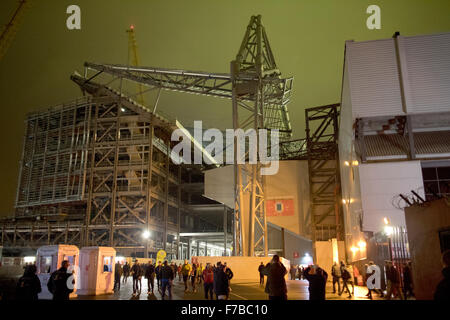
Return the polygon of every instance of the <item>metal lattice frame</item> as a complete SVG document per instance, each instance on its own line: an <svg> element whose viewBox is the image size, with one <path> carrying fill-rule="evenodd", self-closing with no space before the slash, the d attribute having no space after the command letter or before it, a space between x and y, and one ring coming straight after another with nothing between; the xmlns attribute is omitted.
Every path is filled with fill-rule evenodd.
<svg viewBox="0 0 450 320"><path fill-rule="evenodd" d="M281 141L287 141L291 136L291 128L287 108L290 98L293 78L282 79L281 74L276 65L273 56L264 28L261 23L261 16L252 16L236 59L231 64L231 74L218 73L196 72L182 70L146 67L135 67L127 65L118 65L85 63L86 71L82 86L86 88L91 80L103 74L108 74L114 77L107 83L112 83L116 79L125 79L140 83L153 88L232 99L233 109L233 123L234 129L279 129ZM264 189L264 181L260 174L261 164L254 165L235 165L236 196L235 213L235 243L234 254L243 255L267 254L267 230L265 218ZM248 230L243 230L243 218L248 222ZM88 76L89 70L97 71L94 75ZM235 149L238 142L236 138Z"/></svg>
<svg viewBox="0 0 450 320"><path fill-rule="evenodd" d="M344 229L341 205L340 186L340 175L338 151L338 130L339 104L329 105L306 109L305 114L307 142L311 210L310 214L311 218L311 235L313 242L313 246L316 241L326 241L333 238L340 240L344 240Z"/></svg>

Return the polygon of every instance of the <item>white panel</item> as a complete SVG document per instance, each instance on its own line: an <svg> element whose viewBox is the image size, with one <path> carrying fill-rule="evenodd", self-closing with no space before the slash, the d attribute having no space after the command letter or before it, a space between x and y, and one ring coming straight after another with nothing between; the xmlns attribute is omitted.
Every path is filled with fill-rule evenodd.
<svg viewBox="0 0 450 320"><path fill-rule="evenodd" d="M442 34L408 37L399 37L399 48L401 56L402 72L404 83L406 103L408 113L438 112L446 111L450 111L450 33L444 33Z"/></svg>
<svg viewBox="0 0 450 320"><path fill-rule="evenodd" d="M205 171L204 180L205 196L209 198L217 201L226 205L231 208L234 208L234 169L233 165L230 165Z"/></svg>
<svg viewBox="0 0 450 320"><path fill-rule="evenodd" d="M363 225L365 231L372 231L377 232L382 230L383 226L383 218L388 216L393 226L405 226L404 211L396 208L393 204L393 199L400 194L410 194L412 189L420 194L419 195L424 196L423 191L423 182L420 161L404 161L402 162L374 163L370 164L361 164L359 167L361 191L362 205L364 214Z"/></svg>
<svg viewBox="0 0 450 320"><path fill-rule="evenodd" d="M393 39L382 40L363 42L347 42L346 49L346 62L349 68L349 74L351 98L353 113L353 118L360 117L394 115L399 115L403 114L401 98L397 60L395 50L395 44Z"/></svg>

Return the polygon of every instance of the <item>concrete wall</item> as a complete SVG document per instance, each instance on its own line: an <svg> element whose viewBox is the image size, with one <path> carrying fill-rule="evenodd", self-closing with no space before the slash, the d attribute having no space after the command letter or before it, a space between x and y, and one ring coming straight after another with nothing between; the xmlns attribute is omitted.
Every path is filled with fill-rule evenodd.
<svg viewBox="0 0 450 320"><path fill-rule="evenodd" d="M279 170L277 174L266 177L266 200L275 200L292 199L294 203L294 215L290 216L288 215L268 216L267 221L299 235L305 236L307 232L304 220L307 214L310 205L309 194L308 166L307 161L301 161L293 160L291 161L280 161Z"/></svg>
<svg viewBox="0 0 450 320"><path fill-rule="evenodd" d="M355 142L353 136L353 126L352 103L350 95L350 87L347 60L344 67L342 98L340 113L339 138L339 152L341 183L341 193L342 199L346 199L346 203L342 205L347 248L347 255L350 262L361 260L366 257L366 250L360 250L352 252L350 248L354 246L357 247L358 242L364 239L361 228L360 222L363 216L363 210L362 206L359 167L354 161L358 161L358 165L362 162L355 152Z"/></svg>
<svg viewBox="0 0 450 320"><path fill-rule="evenodd" d="M377 232L382 231L384 225L383 218L388 216L393 226L405 226L405 220L404 211L393 206L393 199L400 194L410 194L412 189L424 198L423 185L423 181L420 161L402 161L400 162L392 162L361 164L359 167L362 201L363 213L363 230Z"/></svg>
<svg viewBox="0 0 450 320"><path fill-rule="evenodd" d="M299 235L305 235L307 231L304 222L306 216L309 208L309 197L308 168L307 161L280 161L279 166L279 170L276 175L266 176L266 200L292 200L294 205L294 215L267 216L267 221L284 228ZM225 204L234 209L234 171L232 165L205 171L205 196ZM244 217L244 227L248 224Z"/></svg>
<svg viewBox="0 0 450 320"><path fill-rule="evenodd" d="M316 249L316 264L323 269L328 273L328 280L331 281L331 269L335 258L333 256L333 245L331 240L327 241L318 241L315 243ZM338 261L345 260L345 246L343 241L337 241L338 256L337 254Z"/></svg>
<svg viewBox="0 0 450 320"><path fill-rule="evenodd" d="M408 233L409 248L413 267L413 272L414 290L417 299L432 299L437 284L442 278L441 269L442 271L441 252L439 234L440 229L450 228L450 202L444 199L440 199L423 206L418 205L409 207L405 209L406 222Z"/></svg>
<svg viewBox="0 0 450 320"><path fill-rule="evenodd" d="M193 259L197 259L198 263L202 263L204 267L208 263L218 264L216 263L220 261L222 263L226 262L228 267L233 271L234 276L231 281L240 281L244 280L251 281L259 281L259 276L258 267L262 261L264 265L271 261L272 257L236 257L238 256L230 257L223 257L218 256L210 257L199 256L197 257L193 257ZM286 268L289 272L290 266L290 261L286 259L281 258L282 263ZM285 278L288 279L288 273Z"/></svg>

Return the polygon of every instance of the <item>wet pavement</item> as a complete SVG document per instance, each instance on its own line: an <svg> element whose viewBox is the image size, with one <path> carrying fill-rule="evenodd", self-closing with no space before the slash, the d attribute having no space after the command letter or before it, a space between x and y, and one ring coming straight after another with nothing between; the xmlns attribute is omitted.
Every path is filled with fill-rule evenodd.
<svg viewBox="0 0 450 320"><path fill-rule="evenodd" d="M157 288L156 279L154 294L147 294L148 288L147 279L143 278L141 294L133 297L132 278L128 277L127 283L121 283L121 289L113 294L93 296L77 296L81 300L162 300L162 295ZM233 281L232 279L231 284L230 300L267 300L268 296L264 291L264 286L262 286L256 281L251 280ZM204 293L203 284L197 285L196 292L192 292L192 288L189 282L189 291L184 293L184 283L177 278L174 280L172 290L172 300L205 300ZM309 300L308 285L308 281L304 280L287 280L288 296L288 300ZM355 286L353 298L348 298L348 294L344 293L340 296L336 293L332 294L332 284L328 281L327 286L326 300L369 300L367 296L367 287ZM384 300L376 294L373 294L373 300ZM166 300L168 298L166 292Z"/></svg>

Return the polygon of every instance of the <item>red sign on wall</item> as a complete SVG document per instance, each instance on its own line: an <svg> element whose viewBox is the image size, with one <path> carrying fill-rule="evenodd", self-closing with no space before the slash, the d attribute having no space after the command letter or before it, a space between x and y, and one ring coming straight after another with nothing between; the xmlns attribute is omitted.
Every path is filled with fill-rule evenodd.
<svg viewBox="0 0 450 320"><path fill-rule="evenodd" d="M266 216L293 216L294 214L294 203L293 199L273 199L271 200L266 200Z"/></svg>

